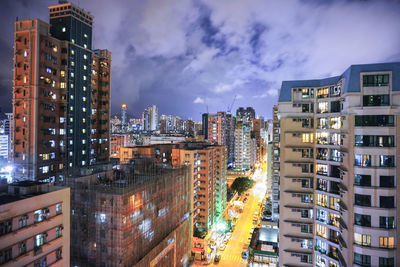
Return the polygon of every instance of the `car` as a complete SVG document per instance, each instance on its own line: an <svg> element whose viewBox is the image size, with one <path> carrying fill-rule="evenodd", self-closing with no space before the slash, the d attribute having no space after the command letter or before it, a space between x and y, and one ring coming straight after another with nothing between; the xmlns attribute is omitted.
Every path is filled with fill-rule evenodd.
<svg viewBox="0 0 400 267"><path fill-rule="evenodd" d="M243 203L246 203L248 199L246 196L243 201Z"/></svg>
<svg viewBox="0 0 400 267"><path fill-rule="evenodd" d="M243 251L242 253L242 257L243 259L247 259L248 257L248 252L247 251Z"/></svg>
<svg viewBox="0 0 400 267"><path fill-rule="evenodd" d="M248 192L247 191L246 196L249 196L250 193Z"/></svg>
<svg viewBox="0 0 400 267"><path fill-rule="evenodd" d="M224 251L226 247L226 245L224 244L222 244L219 249L221 250L219 251Z"/></svg>
<svg viewBox="0 0 400 267"><path fill-rule="evenodd" d="M219 262L221 257L220 254L216 254L214 258L214 263L218 263Z"/></svg>

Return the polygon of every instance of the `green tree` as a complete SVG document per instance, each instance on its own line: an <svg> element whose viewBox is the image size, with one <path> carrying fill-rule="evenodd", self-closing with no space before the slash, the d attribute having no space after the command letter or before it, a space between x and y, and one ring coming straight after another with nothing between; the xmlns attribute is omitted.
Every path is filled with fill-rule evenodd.
<svg viewBox="0 0 400 267"><path fill-rule="evenodd" d="M254 183L255 182L248 177L239 177L235 179L231 186L231 190L234 190L240 195L244 192L253 187Z"/></svg>

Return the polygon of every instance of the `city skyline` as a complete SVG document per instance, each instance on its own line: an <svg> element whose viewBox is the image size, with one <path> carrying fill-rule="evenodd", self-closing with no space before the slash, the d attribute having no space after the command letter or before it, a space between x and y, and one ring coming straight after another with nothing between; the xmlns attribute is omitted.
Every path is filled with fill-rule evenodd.
<svg viewBox="0 0 400 267"><path fill-rule="evenodd" d="M395 1L329 1L323 4L317 2L287 1L276 3L254 1L245 6L235 2L228 5L224 2L190 1L181 3L148 1L144 3L119 1L112 4L106 3L93 5L93 1L80 1L79 5L95 17L94 42L100 47L108 47L113 54L112 114L118 112L121 104L126 103L132 115L138 117L145 108L155 103L160 110L160 114L172 114L200 121L201 113L225 111L237 94L233 110L239 107L253 106L260 116L272 118L271 109L264 107L276 104L278 91L282 80L290 80L327 77L337 75L349 65L382 62L400 61L399 45L400 39L396 25L400 24L400 4ZM5 34L1 36L0 53L5 60L1 63L0 105L4 113L11 110L10 102L12 82L12 55L13 33L12 27L5 27ZM38 18L46 20L46 6L58 3L54 0L37 2L15 1L5 1L3 10L7 10L2 19L7 26L16 19ZM130 22L132 27L124 27L125 22ZM334 60L326 61L334 53ZM378 39L371 33L379 33Z"/></svg>

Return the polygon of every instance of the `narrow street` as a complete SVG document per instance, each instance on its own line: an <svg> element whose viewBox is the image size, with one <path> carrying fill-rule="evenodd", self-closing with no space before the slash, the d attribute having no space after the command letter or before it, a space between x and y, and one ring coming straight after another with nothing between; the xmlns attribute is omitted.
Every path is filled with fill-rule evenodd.
<svg viewBox="0 0 400 267"><path fill-rule="evenodd" d="M221 255L220 262L216 263L212 261L209 266L219 266L223 267L242 266L247 266L247 259L242 259L242 252L247 250L251 237L250 233L253 226L253 217L255 212L259 212L261 201L263 200L266 190L266 168L258 168L254 174L255 180L255 185L249 192L248 200L244 205L243 213L240 214L235 228L229 241L226 246L225 250L217 252ZM245 193L242 194L241 199L245 198Z"/></svg>

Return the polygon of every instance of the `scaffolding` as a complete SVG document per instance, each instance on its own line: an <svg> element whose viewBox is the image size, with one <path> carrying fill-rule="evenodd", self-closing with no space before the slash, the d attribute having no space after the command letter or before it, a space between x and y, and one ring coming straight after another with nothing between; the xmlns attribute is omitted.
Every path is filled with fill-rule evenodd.
<svg viewBox="0 0 400 267"><path fill-rule="evenodd" d="M183 266L182 259L190 257L192 229L191 202L193 191L189 166L171 166L160 164L149 158L136 158L130 164L120 165L113 169L76 178L68 177L65 184L71 188L71 266L134 266L140 262L140 266L149 266L151 262L158 266ZM158 263L153 260L173 242L173 253L167 253Z"/></svg>

